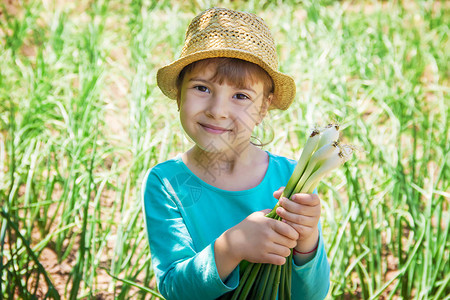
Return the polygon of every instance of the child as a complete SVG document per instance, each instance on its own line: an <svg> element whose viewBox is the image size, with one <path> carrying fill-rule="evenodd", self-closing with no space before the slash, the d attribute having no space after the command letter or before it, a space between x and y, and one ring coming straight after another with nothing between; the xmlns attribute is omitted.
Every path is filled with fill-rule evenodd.
<svg viewBox="0 0 450 300"><path fill-rule="evenodd" d="M144 212L155 274L160 292L168 299L214 299L236 288L239 283L239 263L243 260L259 263L283 264L294 247L294 265L292 275L292 299L324 299L329 286L329 268L320 228L320 200L316 194L296 194L292 200L280 199L281 206L277 211L284 221L277 221L264 216L276 203L295 166L295 161L266 152L251 143L252 131L271 109L287 109L295 97L295 85L292 78L277 71L277 55L271 33L262 19L252 14L220 8L211 8L194 18L188 28L181 58L159 70L157 76L158 85L165 95L177 101L182 127L195 144L190 150L156 166L149 171L143 185Z"/></svg>

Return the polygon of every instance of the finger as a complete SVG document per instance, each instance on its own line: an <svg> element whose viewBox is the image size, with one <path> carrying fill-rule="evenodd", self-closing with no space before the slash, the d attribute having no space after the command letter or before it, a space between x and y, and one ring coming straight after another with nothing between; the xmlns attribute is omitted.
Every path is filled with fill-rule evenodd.
<svg viewBox="0 0 450 300"><path fill-rule="evenodd" d="M287 221L285 223L293 227L299 234L299 239L301 239L306 236L308 236L313 232L314 228L314 227L298 224Z"/></svg>
<svg viewBox="0 0 450 300"><path fill-rule="evenodd" d="M280 187L278 190L273 193L274 198L279 199L281 195L284 190L285 187Z"/></svg>
<svg viewBox="0 0 450 300"><path fill-rule="evenodd" d="M261 211L264 215L266 215L272 211L272 209L265 209Z"/></svg>
<svg viewBox="0 0 450 300"><path fill-rule="evenodd" d="M297 245L297 241L299 237L298 232L285 222L276 221L283 224L281 226L286 227L287 225L286 231L292 236L287 236L274 231L270 235L267 240L274 244L284 247L288 249L295 247ZM287 228L290 227L292 228Z"/></svg>
<svg viewBox="0 0 450 300"><path fill-rule="evenodd" d="M299 224L307 226L313 226L317 221L318 220L317 216L312 217L301 214L291 213L293 212L288 211L282 207L278 207L276 212L283 220L297 224Z"/></svg>
<svg viewBox="0 0 450 300"><path fill-rule="evenodd" d="M268 253L276 255L283 257L286 257L290 255L291 251L290 249L295 247L297 244L297 242L295 242L295 243L292 247L291 245L287 246L282 245L278 244L275 243L271 245L271 249L267 251L269 252Z"/></svg>
<svg viewBox="0 0 450 300"><path fill-rule="evenodd" d="M275 220L273 220L272 225L271 223L272 228L275 232L292 240L297 240L298 238L298 232L290 226L283 222Z"/></svg>
<svg viewBox="0 0 450 300"><path fill-rule="evenodd" d="M320 216L321 210L321 209L320 205L311 206L300 204L286 198L282 198L279 202L282 207L286 210L292 213L299 214L312 217L316 216Z"/></svg>
<svg viewBox="0 0 450 300"><path fill-rule="evenodd" d="M263 210L254 212L253 214L252 212L252 215L257 216L264 216L270 212L272 210L270 209L265 209Z"/></svg>
<svg viewBox="0 0 450 300"><path fill-rule="evenodd" d="M299 204L310 206L320 205L320 199L318 195L316 194L304 194L298 193L300 194L294 194L291 198L291 200Z"/></svg>
<svg viewBox="0 0 450 300"><path fill-rule="evenodd" d="M298 238L294 239L289 238L283 235L277 234L277 236L273 238L272 242L276 245L280 247L282 247L289 250L289 249L294 248L297 244L297 242ZM276 252L281 255L283 253L281 252ZM296 231L296 235L298 236L298 232L294 229ZM291 253L287 253L286 256L290 254ZM285 254L286 252L286 250L282 250L284 251Z"/></svg>
<svg viewBox="0 0 450 300"><path fill-rule="evenodd" d="M286 261L286 258L283 256L271 253L270 253L266 255L263 261L261 261L261 263L265 263L277 265L284 265Z"/></svg>
<svg viewBox="0 0 450 300"><path fill-rule="evenodd" d="M286 262L286 258L284 256L272 253L263 253L265 254L258 255L251 257L247 258L248 261L252 263L261 263L278 265L282 265Z"/></svg>

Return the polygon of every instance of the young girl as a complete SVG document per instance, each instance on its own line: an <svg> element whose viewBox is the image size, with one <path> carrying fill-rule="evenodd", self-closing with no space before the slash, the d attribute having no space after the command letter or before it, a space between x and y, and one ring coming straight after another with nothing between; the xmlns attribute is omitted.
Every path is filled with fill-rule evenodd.
<svg viewBox="0 0 450 300"><path fill-rule="evenodd" d="M324 299L329 286L329 268L320 227L320 200L316 194L296 194L291 200L279 199L281 206L277 210L283 222L264 217L276 203L295 166L295 161L264 151L250 142L253 130L271 109L288 109L295 95L295 85L292 78L277 71L277 55L271 33L262 19L252 14L220 8L211 8L194 18L188 28L181 58L159 70L157 76L158 85L165 95L177 101L182 127L195 144L190 150L152 168L148 173L143 185L144 211L154 270L160 292L168 299L214 299L236 288L239 283L239 263L243 260L257 263L284 264L292 248L294 249L294 265L292 273L292 299Z"/></svg>

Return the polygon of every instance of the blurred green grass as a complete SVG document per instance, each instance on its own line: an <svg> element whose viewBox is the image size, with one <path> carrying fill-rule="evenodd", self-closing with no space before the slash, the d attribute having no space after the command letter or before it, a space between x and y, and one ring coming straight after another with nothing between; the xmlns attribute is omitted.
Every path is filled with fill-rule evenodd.
<svg viewBox="0 0 450 300"><path fill-rule="evenodd" d="M318 188L323 204L322 220L331 268L330 299L448 299L450 294L449 237L449 56L449 3L444 1L215 1L89 1L7 1L0 4L0 125L1 277L1 295L6 298L151 298L157 295L140 207L140 184L147 169L189 148L191 144L181 132L174 103L163 96L155 84L156 69L179 55L187 24L198 12L212 6L222 6L253 12L264 18L275 36L280 57L280 69L294 77L298 88L296 101L288 111L270 113L263 128L272 128L276 137L266 150L296 159L310 128L336 119L343 128L343 138L361 149L357 157Z"/></svg>

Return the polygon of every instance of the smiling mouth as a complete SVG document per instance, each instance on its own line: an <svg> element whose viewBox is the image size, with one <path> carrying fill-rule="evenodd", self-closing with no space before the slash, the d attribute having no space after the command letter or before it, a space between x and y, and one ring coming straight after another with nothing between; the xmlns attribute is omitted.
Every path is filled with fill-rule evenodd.
<svg viewBox="0 0 450 300"><path fill-rule="evenodd" d="M222 134L228 132L232 131L231 130L226 128L216 126L208 124L199 123L200 126L207 132L215 134Z"/></svg>

